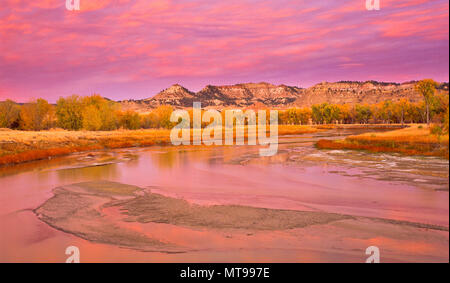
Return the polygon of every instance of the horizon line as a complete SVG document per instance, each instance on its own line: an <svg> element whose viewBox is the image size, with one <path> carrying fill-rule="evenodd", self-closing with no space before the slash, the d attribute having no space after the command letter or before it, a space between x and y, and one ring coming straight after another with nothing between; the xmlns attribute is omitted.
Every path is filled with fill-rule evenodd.
<svg viewBox="0 0 450 283"><path fill-rule="evenodd" d="M421 80L412 80L401 82L387 81L367 80L363 81L353 80L341 80L332 82L328 81L323 81L315 83L308 87L304 87L295 85L282 84L274 84L266 81L254 82L247 82L231 84L217 85L207 84L198 91L192 91L188 88L184 86L180 83L176 83L172 84L168 87L163 89L151 96L144 98L132 98L117 100L108 98L108 96L104 96L99 92L93 92L89 94L80 94L74 93L60 96L57 98L66 98L75 95L82 97L85 97L95 95L99 95L104 98L113 101L117 102L132 101L137 101L151 99L162 92L171 88L175 86L179 86L191 92L196 94L201 91L210 86L215 87L228 87L244 85L256 84L265 84L277 87L282 87L282 86L298 88L299 89L308 89L318 85L328 83L328 84L347 83L358 83L362 84L367 83L374 83L390 85L402 85L417 82ZM48 100L44 97L34 97L30 98L26 101L17 101L10 98L5 97L1 98L0 102L3 102L9 100L19 104L24 104L28 103L37 99L44 99L51 103L56 103L56 101ZM450 83L449 81L435 81L440 85L444 85ZM431 79L429 78L422 78L425 79Z"/></svg>

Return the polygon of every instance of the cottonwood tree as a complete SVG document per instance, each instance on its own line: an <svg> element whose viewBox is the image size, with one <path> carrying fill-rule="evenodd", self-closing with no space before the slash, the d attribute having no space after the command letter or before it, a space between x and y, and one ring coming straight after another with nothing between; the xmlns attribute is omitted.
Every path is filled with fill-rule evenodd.
<svg viewBox="0 0 450 283"><path fill-rule="evenodd" d="M405 115L408 109L409 105L408 101L407 100L403 98L396 104L398 112L400 120L402 126L404 126L405 120Z"/></svg>
<svg viewBox="0 0 450 283"><path fill-rule="evenodd" d="M173 109L171 106L165 105L161 105L163 106L160 106L153 111L156 115L158 118L158 123L159 123L158 127L160 128L164 128L168 129L172 128L173 124L170 120L171 115L173 111Z"/></svg>
<svg viewBox="0 0 450 283"><path fill-rule="evenodd" d="M57 122L58 126L65 129L70 130L79 130L83 127L82 113L83 105L80 97L76 95L73 95L67 98L60 98L57 102L56 110Z"/></svg>
<svg viewBox="0 0 450 283"><path fill-rule="evenodd" d="M0 102L0 128L14 128L18 126L20 115L20 109L18 105L14 102L10 100L7 100L3 102Z"/></svg>
<svg viewBox="0 0 450 283"><path fill-rule="evenodd" d="M106 99L95 93L94 95L83 98L83 109L82 113L83 119L83 128L87 130L101 130L105 131L114 130L118 128L118 121L116 113L117 111L116 103Z"/></svg>
<svg viewBox="0 0 450 283"><path fill-rule="evenodd" d="M118 116L119 123L122 128L130 130L135 130L140 128L142 124L142 120L140 115L136 112L128 110L129 111L122 112L118 112L117 116Z"/></svg>
<svg viewBox="0 0 450 283"><path fill-rule="evenodd" d="M424 98L424 99L426 106L426 119L428 126L430 123L430 105L434 96L438 83L431 79L425 79L416 83L415 88L415 90L421 94Z"/></svg>
<svg viewBox="0 0 450 283"><path fill-rule="evenodd" d="M22 106L20 112L20 127L24 130L33 130L38 131L48 129L52 127L55 121L54 110L52 106L46 100L42 99L37 99L36 101L28 103Z"/></svg>
<svg viewBox="0 0 450 283"><path fill-rule="evenodd" d="M279 124L296 125L305 125L309 123L309 119L311 118L311 110L308 108L291 108L281 112L279 116Z"/></svg>
<svg viewBox="0 0 450 283"><path fill-rule="evenodd" d="M97 108L93 105L89 105L85 106L82 112L83 129L90 131L98 131L102 129L103 124L101 114L98 108Z"/></svg>
<svg viewBox="0 0 450 283"><path fill-rule="evenodd" d="M371 109L369 105L356 105L355 107L356 117L356 121L361 124L367 124L372 116L372 114Z"/></svg>

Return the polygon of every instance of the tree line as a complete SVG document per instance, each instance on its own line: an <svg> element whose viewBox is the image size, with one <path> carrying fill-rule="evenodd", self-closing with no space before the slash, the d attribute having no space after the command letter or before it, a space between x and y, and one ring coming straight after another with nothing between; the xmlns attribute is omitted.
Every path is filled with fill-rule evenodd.
<svg viewBox="0 0 450 283"><path fill-rule="evenodd" d="M310 124L390 124L395 123L399 124L414 123L427 123L427 106L425 102L414 103L410 102L406 99L395 102L390 101L390 100L370 105L369 104L343 105L326 103L314 105L310 108L292 108L281 112L279 116L279 124L303 125ZM437 123L442 123L448 116L448 95L436 95L430 104L429 109L430 122Z"/></svg>
<svg viewBox="0 0 450 283"><path fill-rule="evenodd" d="M147 114L143 115L133 111L122 111L118 103L105 99L99 95L95 95L84 97L75 95L65 98L60 98L54 106L44 99L40 99L21 105L9 100L0 103L0 128L8 128L12 129L37 131L55 128L60 128L68 130L109 131L119 129L128 129L133 130L143 128L147 129L154 128L170 128L174 125L170 121L170 117L173 110L172 106L161 106Z"/></svg>

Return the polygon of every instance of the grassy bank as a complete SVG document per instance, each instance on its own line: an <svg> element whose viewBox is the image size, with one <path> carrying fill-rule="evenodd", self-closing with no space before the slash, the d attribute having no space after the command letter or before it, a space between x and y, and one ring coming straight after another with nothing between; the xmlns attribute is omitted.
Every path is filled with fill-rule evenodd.
<svg viewBox="0 0 450 283"><path fill-rule="evenodd" d="M382 130L383 129L392 129L392 130L405 128L407 126L403 126L400 124L327 124L325 125L317 125L316 128L319 129L374 129L374 130L378 129Z"/></svg>
<svg viewBox="0 0 450 283"><path fill-rule="evenodd" d="M385 152L400 153L406 155L414 155L437 156L449 159L449 134L441 136L430 134L430 128L425 125L413 125L407 128L379 133L368 133L354 136L350 136L343 140L332 141L328 140L321 140L317 142L317 147L321 149L341 149L364 150L372 152Z"/></svg>
<svg viewBox="0 0 450 283"><path fill-rule="evenodd" d="M121 131L99 132L77 131L42 131L38 132L20 131L0 131L0 165L15 164L30 161L44 159L51 157L59 156L77 152L105 149L121 148L137 146L149 146L157 144L166 144L170 142L170 130L137 130L135 131Z"/></svg>
<svg viewBox="0 0 450 283"><path fill-rule="evenodd" d="M69 131L61 130L39 131L19 131L4 129L0 131L0 166L17 164L29 161L39 160L79 152L106 149L137 147L143 147L155 145L167 145L171 144L170 137L170 130L148 129L150 130L129 130L103 131ZM318 129L307 126L279 125L279 135L288 135L317 132Z"/></svg>

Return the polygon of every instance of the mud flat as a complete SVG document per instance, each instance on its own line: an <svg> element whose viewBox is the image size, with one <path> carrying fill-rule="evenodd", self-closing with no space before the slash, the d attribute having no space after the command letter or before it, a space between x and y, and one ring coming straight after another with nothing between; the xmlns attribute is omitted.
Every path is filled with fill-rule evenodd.
<svg viewBox="0 0 450 283"><path fill-rule="evenodd" d="M418 258L408 258L411 254L425 261L445 261L449 253L439 249L448 245L448 227L384 219L346 215L316 211L303 211L271 209L237 205L203 205L193 204L182 199L173 198L153 193L148 189L108 181L95 181L59 187L53 190L54 195L34 211L38 218L54 228L92 242L112 245L139 251L169 253L185 253L227 248L242 248L247 245L261 245L268 249L267 238L275 237L279 240L268 245L278 245L285 240L286 247L302 250L315 249L335 256L337 260L341 255L343 261L354 258L355 246L363 246L379 240L390 243L390 250L386 251L391 261L413 261ZM424 251L419 251L414 247L421 244L425 246ZM405 239L409 239L412 248L405 247ZM190 241L180 240L180 234L184 235ZM404 243L397 247L395 243ZM218 242L217 237L223 239Z"/></svg>
<svg viewBox="0 0 450 283"><path fill-rule="evenodd" d="M119 229L112 217L108 217L105 211L109 208L117 208L124 217L122 221L128 222L151 223L160 223L193 228L218 229L231 229L251 231L267 230L269 231L301 228L311 225L324 224L345 219L350 219L351 217L337 214L314 212L307 212L259 208L230 205L203 206L191 204L184 200L166 197L161 195L152 193L137 187L106 181L102 182L81 183L54 189L54 196L34 211L40 219L56 229L67 232L91 241L111 244L148 251L180 252L185 250L180 248L126 229Z"/></svg>

